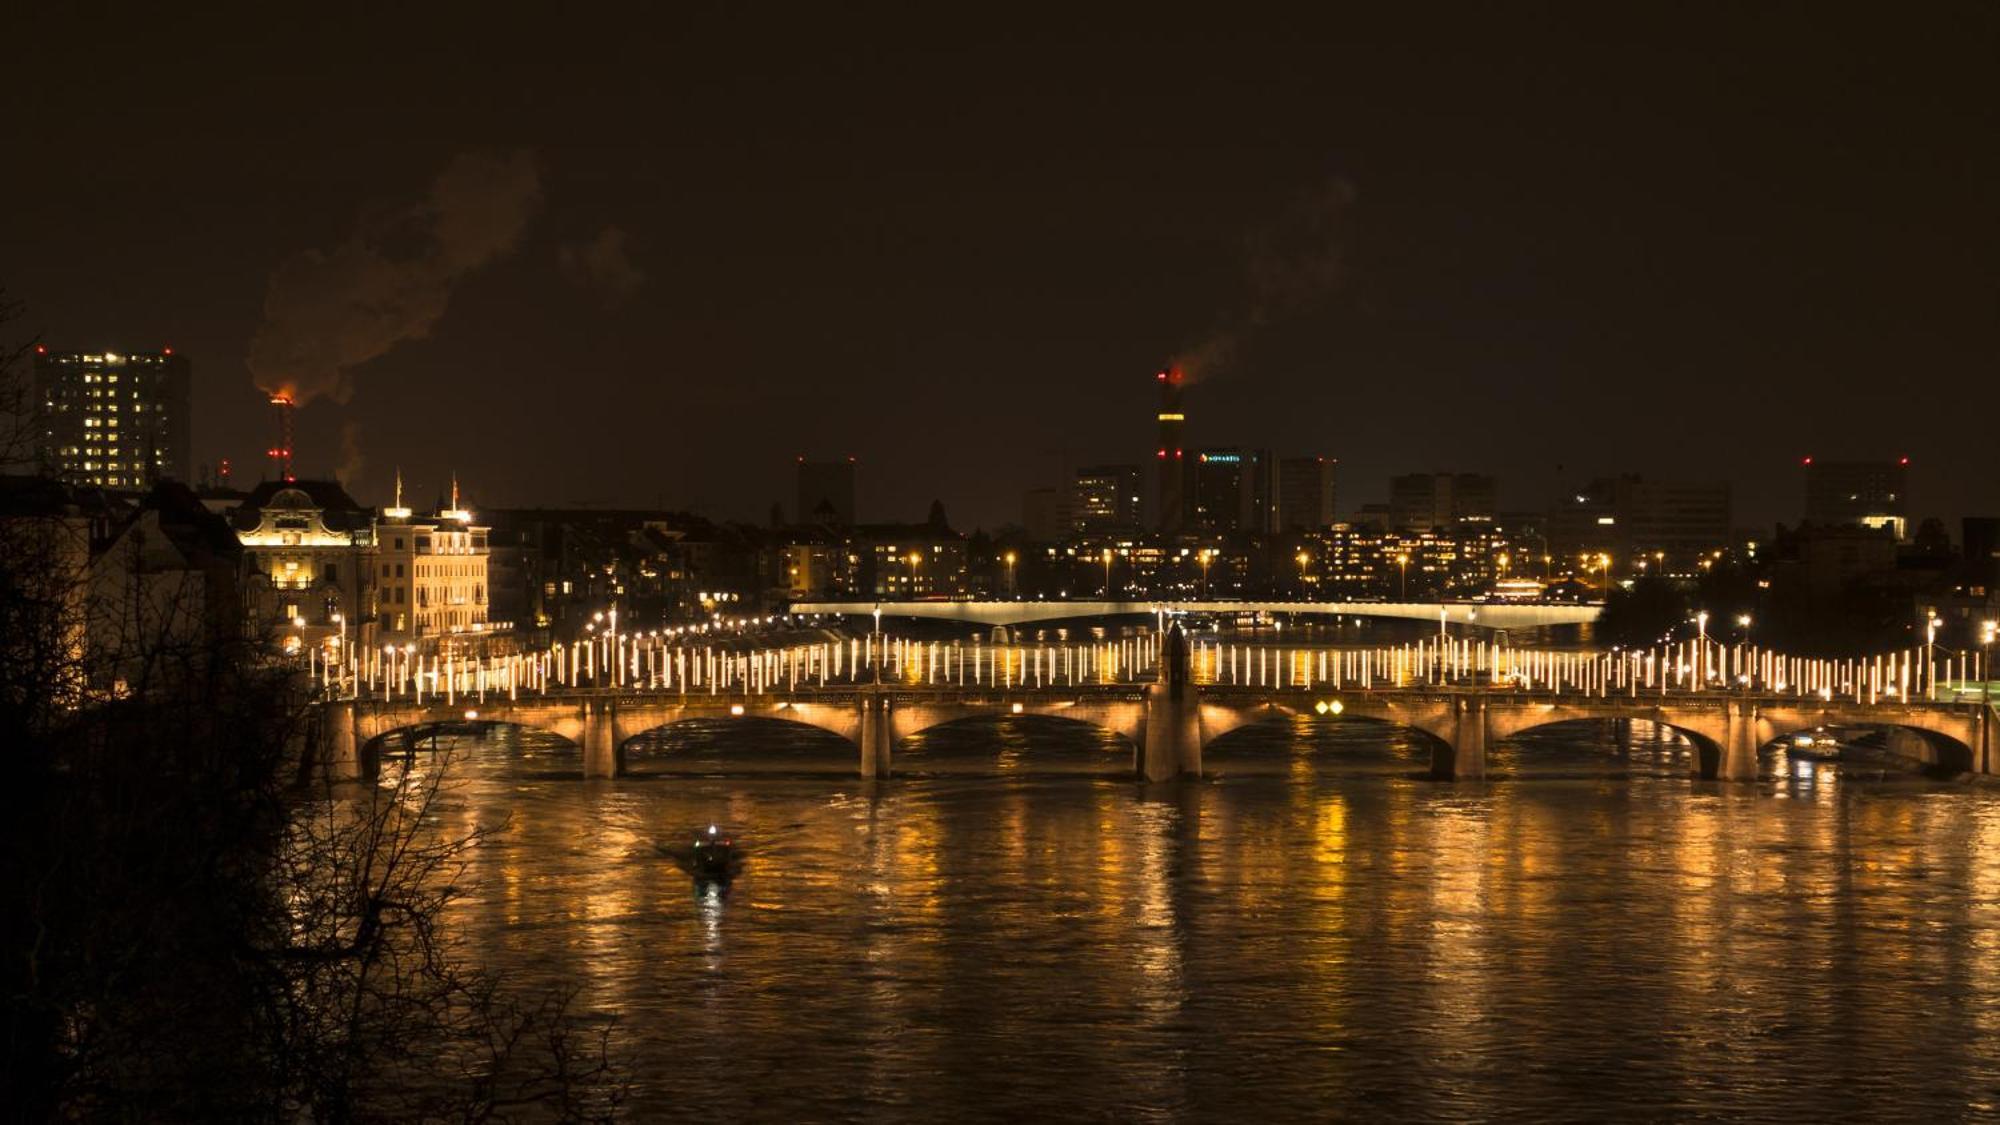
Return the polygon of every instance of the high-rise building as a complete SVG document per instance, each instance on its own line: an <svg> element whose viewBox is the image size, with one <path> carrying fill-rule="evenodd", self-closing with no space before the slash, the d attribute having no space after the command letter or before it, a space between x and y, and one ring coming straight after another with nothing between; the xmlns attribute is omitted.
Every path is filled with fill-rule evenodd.
<svg viewBox="0 0 2000 1125"><path fill-rule="evenodd" d="M1028 537L1032 541L1045 543L1054 542L1068 531L1065 491L1054 488L1044 487L1027 490L1024 494L1022 523Z"/></svg>
<svg viewBox="0 0 2000 1125"><path fill-rule="evenodd" d="M1731 496L1728 483L1650 481L1634 475L1594 480L1586 488L1564 499L1551 514L1547 534L1556 571L1591 560L1585 567L1598 566L1597 556L1610 555L1612 571L1621 574L1647 571L1688 572L1732 543Z"/></svg>
<svg viewBox="0 0 2000 1125"><path fill-rule="evenodd" d="M826 524L836 526L853 526L856 521L856 465L854 457L828 462L809 461L801 455L797 460L797 496L796 521L802 524Z"/></svg>
<svg viewBox="0 0 2000 1125"><path fill-rule="evenodd" d="M124 489L146 489L162 479L191 480L190 425L190 375L188 361L168 348L155 353L56 353L37 347L34 368L34 391L37 416L36 446L41 473L70 483Z"/></svg>
<svg viewBox="0 0 2000 1125"><path fill-rule="evenodd" d="M1907 481L1909 460L1906 456L1895 460L1828 462L1808 457L1802 462L1805 470L1805 521L1828 526L1853 525L1892 529L1897 540L1906 538L1909 507Z"/></svg>
<svg viewBox="0 0 2000 1125"><path fill-rule="evenodd" d="M1161 392L1157 421L1159 432L1155 461L1158 473L1158 498L1157 527L1163 531L1178 531L1187 521L1189 505L1186 496L1188 464L1184 458L1184 430L1186 418L1182 398L1185 374L1178 366L1157 371L1155 378Z"/></svg>
<svg viewBox="0 0 2000 1125"><path fill-rule="evenodd" d="M1445 530L1463 522L1492 522L1497 508L1497 488L1493 477L1481 474L1460 473L1405 474L1391 479L1390 516L1392 527L1414 531Z"/></svg>
<svg viewBox="0 0 2000 1125"><path fill-rule="evenodd" d="M1324 530L1335 522L1337 460L1318 456L1283 458L1278 463L1277 531Z"/></svg>
<svg viewBox="0 0 2000 1125"><path fill-rule="evenodd" d="M1277 530L1276 464L1269 449L1247 451L1244 528L1259 533L1269 533Z"/></svg>
<svg viewBox="0 0 2000 1125"><path fill-rule="evenodd" d="M1069 529L1079 533L1111 531L1137 531L1140 526L1140 471L1137 465L1097 465L1078 469L1072 481L1069 508Z"/></svg>
<svg viewBox="0 0 2000 1125"><path fill-rule="evenodd" d="M1188 526L1211 532L1233 532L1252 528L1251 491L1256 455L1234 447L1219 447L1193 451L1188 460Z"/></svg>

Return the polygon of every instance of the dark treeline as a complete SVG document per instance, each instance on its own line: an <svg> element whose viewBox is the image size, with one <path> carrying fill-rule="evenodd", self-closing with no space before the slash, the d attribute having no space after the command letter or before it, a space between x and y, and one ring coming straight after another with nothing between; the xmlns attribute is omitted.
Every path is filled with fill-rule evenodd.
<svg viewBox="0 0 2000 1125"><path fill-rule="evenodd" d="M10 1120L273 1121L587 1119L609 1116L618 1103L605 1028L585 1029L568 1013L566 993L521 1000L456 955L443 921L472 839L444 836L427 820L446 769L384 786L329 786L307 765L314 746L309 680L240 636L241 603L228 581L224 539L203 536L199 506L167 487L118 518L64 504L18 475L0 495L0 745L6 755L4 872L0 872L7 1048L0 1092ZM0 418L13 420L0 457L18 465L26 415L20 347L0 356Z"/></svg>

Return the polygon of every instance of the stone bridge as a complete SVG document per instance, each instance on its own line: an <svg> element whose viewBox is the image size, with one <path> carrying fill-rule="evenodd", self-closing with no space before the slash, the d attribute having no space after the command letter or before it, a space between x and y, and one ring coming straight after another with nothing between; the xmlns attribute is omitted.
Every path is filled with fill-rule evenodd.
<svg viewBox="0 0 2000 1125"><path fill-rule="evenodd" d="M861 778L890 777L896 743L933 726L979 716L1039 715L1085 722L1116 733L1134 744L1134 775L1151 782L1202 774L1203 746L1246 724L1311 714L1383 721L1422 732L1433 741L1432 775L1443 780L1483 779L1489 745L1536 728L1576 720L1644 720L1679 730L1695 745L1698 777L1727 780L1755 780L1760 749L1781 737L1822 726L1871 726L1889 731L1892 749L1945 768L1993 772L1995 712L1986 705L1916 701L1872 704L1716 691L1604 696L1528 691L1502 686L1454 687L1428 686L1339 691L1185 685L1177 695L1166 683L1020 689L871 685L761 693L714 694L574 689L521 698L445 704L360 699L325 702L318 757L330 775L341 780L373 775L383 742L438 723L507 723L552 732L581 746L586 777L617 777L627 741L650 730L691 719L765 718L797 722L833 732L855 745Z"/></svg>

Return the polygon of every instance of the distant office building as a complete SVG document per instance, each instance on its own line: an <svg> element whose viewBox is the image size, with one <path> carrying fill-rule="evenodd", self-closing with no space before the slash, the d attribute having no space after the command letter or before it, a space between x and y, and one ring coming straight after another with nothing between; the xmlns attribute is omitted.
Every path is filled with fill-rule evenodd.
<svg viewBox="0 0 2000 1125"><path fill-rule="evenodd" d="M1324 530L1335 522L1337 461L1331 458L1313 456L1285 458L1278 462L1278 500L1276 512L1277 531Z"/></svg>
<svg viewBox="0 0 2000 1125"><path fill-rule="evenodd" d="M1687 572L1732 544L1731 492L1728 483L1650 481L1633 474L1595 480L1582 490L1566 497L1551 514L1546 534L1557 572L1589 555L1593 566L1598 555L1610 555L1613 573L1626 574L1648 571Z"/></svg>
<svg viewBox="0 0 2000 1125"><path fill-rule="evenodd" d="M852 456L841 461L822 462L808 461L802 456L797 460L797 496L796 519L800 524L824 524L836 526L853 526L856 521L856 463Z"/></svg>
<svg viewBox="0 0 2000 1125"><path fill-rule="evenodd" d="M1184 432L1186 417L1182 399L1184 374L1177 366L1156 372L1155 379L1161 393L1157 414L1158 440L1155 458L1158 492L1157 529L1164 531L1176 531L1186 524L1190 506L1186 493L1190 466L1184 456Z"/></svg>
<svg viewBox="0 0 2000 1125"><path fill-rule="evenodd" d="M1044 487L1026 490L1023 497L1022 525L1029 539L1038 542L1055 542L1068 533L1067 506L1067 492L1061 489Z"/></svg>
<svg viewBox="0 0 2000 1125"><path fill-rule="evenodd" d="M966 539L949 528L928 523L866 525L855 530L854 550L858 591L875 597L899 599L963 595L968 587Z"/></svg>
<svg viewBox="0 0 2000 1125"><path fill-rule="evenodd" d="M1277 530L1276 479L1276 467L1270 450L1254 450L1249 453L1250 460L1246 470L1245 528L1260 533L1268 533Z"/></svg>
<svg viewBox="0 0 2000 1125"><path fill-rule="evenodd" d="M853 592L855 570L859 560L842 534L821 528L802 529L778 547L779 569L784 597L790 601L845 597Z"/></svg>
<svg viewBox="0 0 2000 1125"><path fill-rule="evenodd" d="M1140 528L1140 471L1137 465L1102 465L1078 469L1072 481L1068 509L1068 524L1071 531L1085 534L1105 531L1136 530Z"/></svg>
<svg viewBox="0 0 2000 1125"><path fill-rule="evenodd" d="M1210 448L1193 451L1188 458L1187 491L1188 511L1185 526L1213 533L1225 533L1254 529L1251 507L1251 491L1257 455L1235 448Z"/></svg>
<svg viewBox="0 0 2000 1125"><path fill-rule="evenodd" d="M136 490L147 489L162 479L191 481L190 428L190 376L188 360L167 349L154 353L56 353L37 347L33 386L37 415L36 446L41 473L73 484Z"/></svg>
<svg viewBox="0 0 2000 1125"><path fill-rule="evenodd" d="M1908 527L1908 457L1882 461L1828 462L1809 457L1804 460L1806 483L1805 521L1828 526L1853 525L1891 529L1898 540L1906 538Z"/></svg>
<svg viewBox="0 0 2000 1125"><path fill-rule="evenodd" d="M1446 530L1460 523L1493 521L1497 507L1497 486L1493 476L1467 473L1454 474L1436 473L1432 474L1409 474L1392 477L1390 493L1390 521L1393 528L1412 531Z"/></svg>
<svg viewBox="0 0 2000 1125"><path fill-rule="evenodd" d="M1976 572L1990 579L2000 570L2000 517L1963 517L1962 522L1962 547L1966 561L1973 566Z"/></svg>

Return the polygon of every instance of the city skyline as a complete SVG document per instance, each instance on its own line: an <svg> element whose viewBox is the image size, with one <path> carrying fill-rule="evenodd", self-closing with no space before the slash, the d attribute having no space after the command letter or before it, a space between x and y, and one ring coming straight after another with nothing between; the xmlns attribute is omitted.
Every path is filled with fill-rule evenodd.
<svg viewBox="0 0 2000 1125"><path fill-rule="evenodd" d="M174 348L194 363L194 462L230 457L246 482L271 429L250 363L290 355L271 326L302 320L299 266L365 245L416 271L418 300L388 336L338 350L337 382L298 410L298 469L383 493L397 464L416 482L460 473L513 504L658 504L751 521L793 496L787 461L800 449L857 454L866 508L908 520L943 498L958 522L991 527L1017 519L1022 490L1152 452L1154 411L1134 384L1178 357L1209 366L1188 392L1188 442L1339 457L1345 508L1400 472L1492 473L1508 506L1540 506L1570 486L1608 475L1732 480L1745 526L1796 518L1799 458L1914 460L1915 517L1979 514L1995 457L1980 420L1991 415L1991 148L1962 145L1979 40L1742 16L1720 29L1465 27L1463 42L1341 26L1203 40L1195 68L1152 65L1194 52L1193 34L1164 24L1119 54L1020 37L940 55L910 29L873 28L864 66L796 27L744 70L699 44L746 44L747 29L715 16L662 41L591 47L588 83L560 28L532 43L525 28L428 23L371 52L377 78L361 89L335 79L354 52L342 36L238 29L159 53L152 28L59 11L28 18L26 144L38 155L6 232L22 326L53 348ZM452 210L470 181L493 185L484 226L409 230ZM497 60L534 62L533 97L494 80ZM915 115L884 112L920 84L929 104ZM97 83L59 80L89 50ZM458 79L437 106L427 91L440 67Z"/></svg>

